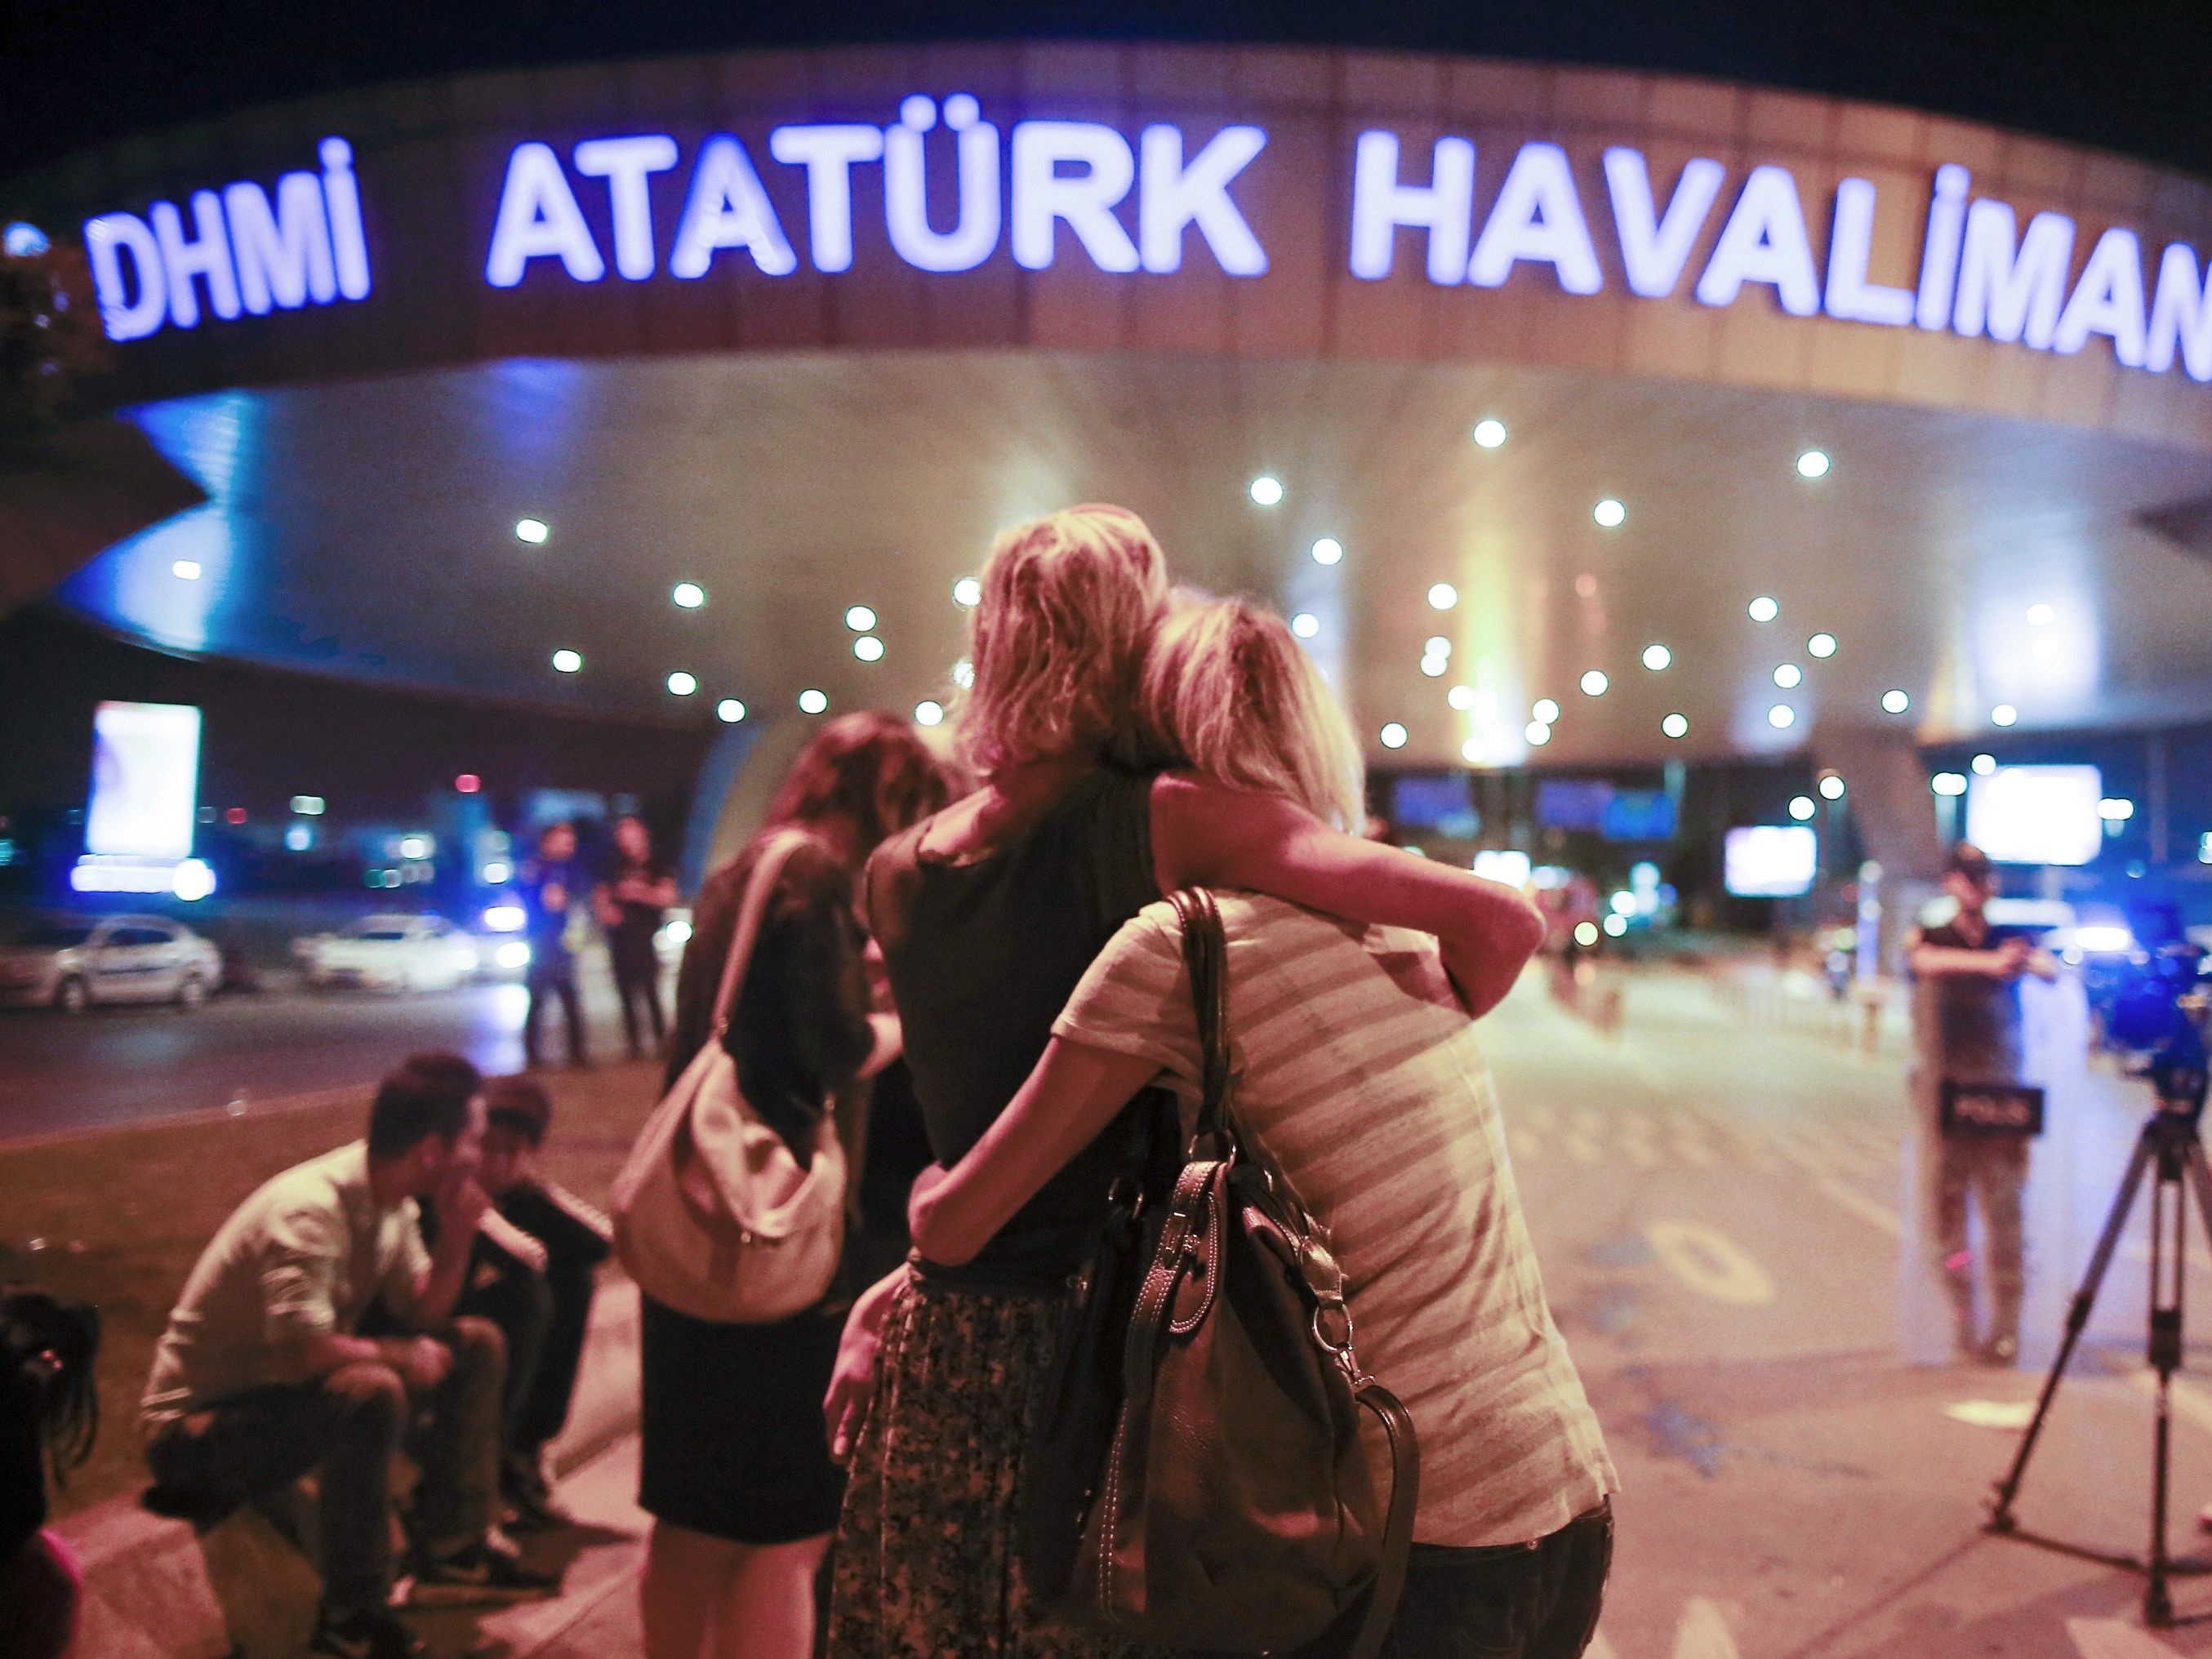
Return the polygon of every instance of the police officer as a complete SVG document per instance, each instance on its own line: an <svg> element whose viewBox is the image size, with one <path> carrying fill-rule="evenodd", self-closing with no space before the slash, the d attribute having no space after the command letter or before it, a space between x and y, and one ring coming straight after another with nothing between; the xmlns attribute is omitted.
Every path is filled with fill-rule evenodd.
<svg viewBox="0 0 2212 1659"><path fill-rule="evenodd" d="M2055 980L2057 964L2028 930L1991 924L1986 910L1998 882L1986 854L1962 842L1953 849L1942 885L1957 907L1948 921L1917 927L1907 939L1907 964L1920 986L1918 1091L1925 1109L1937 1112L1946 1083L2014 1084L2021 1081L2023 1048L2018 981L2024 973ZM1952 1302L1957 1349L1994 1364L2008 1364L2016 1358L2023 1279L2021 1212L2028 1158L2027 1136L1939 1127L1935 1136L1936 1224L1946 1286ZM1974 1257L1967 1239L1969 1196L1979 1212L1988 1255L1986 1272L1991 1316L1987 1341L1977 1343L1974 1314Z"/></svg>

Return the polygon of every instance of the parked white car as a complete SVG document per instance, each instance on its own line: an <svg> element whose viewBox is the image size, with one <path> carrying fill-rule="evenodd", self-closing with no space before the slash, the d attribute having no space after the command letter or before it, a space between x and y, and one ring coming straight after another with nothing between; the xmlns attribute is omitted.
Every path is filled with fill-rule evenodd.
<svg viewBox="0 0 2212 1659"><path fill-rule="evenodd" d="M74 1013L94 1004L169 1002L186 1009L198 1008L222 981L221 951L214 944L182 924L159 916L125 915L97 918L62 915L36 917L0 943L0 1005L55 1006Z"/></svg>
<svg viewBox="0 0 2212 1659"><path fill-rule="evenodd" d="M425 915L381 915L362 919L337 933L307 936L294 940L293 951L310 987L318 989L356 987L396 991L448 989L470 981L480 969L480 953L474 939L442 917Z"/></svg>

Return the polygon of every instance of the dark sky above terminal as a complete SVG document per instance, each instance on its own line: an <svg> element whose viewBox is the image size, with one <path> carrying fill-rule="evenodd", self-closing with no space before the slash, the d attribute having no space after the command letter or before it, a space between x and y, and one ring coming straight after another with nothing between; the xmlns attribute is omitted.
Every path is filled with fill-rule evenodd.
<svg viewBox="0 0 2212 1659"><path fill-rule="evenodd" d="M2212 52L2212 5L2193 0L1829 0L1802 5L1775 0L1573 0L1553 5L1516 0L1234 0L1200 6L1100 0L1050 5L993 0L951 4L877 0L763 6L703 0L611 6L603 0L446 0L435 6L229 0L213 7L108 0L0 0L0 173L126 132L337 88L443 73L767 46L1039 35L1361 45L1669 70L1893 101L2100 144L2212 173L2212 122L2204 116Z"/></svg>

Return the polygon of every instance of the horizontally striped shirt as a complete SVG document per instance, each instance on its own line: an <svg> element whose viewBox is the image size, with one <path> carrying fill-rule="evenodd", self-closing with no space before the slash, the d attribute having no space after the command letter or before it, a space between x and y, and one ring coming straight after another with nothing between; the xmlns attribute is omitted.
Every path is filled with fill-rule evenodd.
<svg viewBox="0 0 2212 1659"><path fill-rule="evenodd" d="M1260 895L1219 896L1228 942L1229 1006L1238 1119L1311 1212L1326 1224L1346 1277L1361 1363L1409 1407L1423 1454L1416 1536L1420 1541L1467 1547L1528 1542L1559 1529L1616 1488L1615 1473L1569 1352L1551 1316L1517 1197L1488 1066L1431 939L1412 932L1338 921ZM1081 981L1054 1030L1060 1038L1156 1060L1180 1096L1194 1102L1200 1066L1194 1018L1174 909L1154 902L1119 931Z"/></svg>

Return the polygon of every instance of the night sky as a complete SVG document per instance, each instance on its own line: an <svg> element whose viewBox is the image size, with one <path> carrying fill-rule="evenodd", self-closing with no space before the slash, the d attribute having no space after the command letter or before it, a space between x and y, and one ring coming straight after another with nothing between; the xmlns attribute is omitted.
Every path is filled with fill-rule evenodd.
<svg viewBox="0 0 2212 1659"><path fill-rule="evenodd" d="M1818 4L1698 0L1660 6L1616 0L1463 0L1455 5L1389 0L1238 0L1207 5L969 0L965 5L877 0L757 6L728 0L438 0L438 3L309 3L303 0L220 0L207 5L125 3L124 0L0 0L0 173L45 161L81 144L277 99L354 85L451 72L769 46L1043 36L1349 44L1662 69L1874 98L2109 146L2212 173L2212 3L2205 0L1837 0Z"/></svg>

